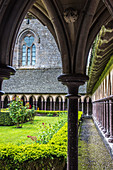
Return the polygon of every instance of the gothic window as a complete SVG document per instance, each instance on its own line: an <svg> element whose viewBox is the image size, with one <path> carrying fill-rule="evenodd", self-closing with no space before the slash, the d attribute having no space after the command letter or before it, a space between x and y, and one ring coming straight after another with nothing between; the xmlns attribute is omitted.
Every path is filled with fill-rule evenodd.
<svg viewBox="0 0 113 170"><path fill-rule="evenodd" d="M24 66L29 65L27 66L31 65L35 65L36 63L36 47L34 43L34 37L31 35L26 35L23 40L22 45L22 66Z"/></svg>

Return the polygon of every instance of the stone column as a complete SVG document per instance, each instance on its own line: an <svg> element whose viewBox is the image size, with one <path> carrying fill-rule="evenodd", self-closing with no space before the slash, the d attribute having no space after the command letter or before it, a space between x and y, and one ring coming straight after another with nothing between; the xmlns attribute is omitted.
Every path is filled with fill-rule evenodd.
<svg viewBox="0 0 113 170"><path fill-rule="evenodd" d="M55 104L56 102L54 100L53 105L54 103L53 109L55 112Z"/></svg>
<svg viewBox="0 0 113 170"><path fill-rule="evenodd" d="M82 102L82 110L84 116L84 102Z"/></svg>
<svg viewBox="0 0 113 170"><path fill-rule="evenodd" d="M63 103L63 112L65 109L65 101L63 101L62 105Z"/></svg>
<svg viewBox="0 0 113 170"><path fill-rule="evenodd" d="M105 137L109 138L108 137L110 136L109 127L109 101L107 99L106 104L106 130L107 130L105 134Z"/></svg>
<svg viewBox="0 0 113 170"><path fill-rule="evenodd" d="M61 98L59 98L59 112L61 109Z"/></svg>
<svg viewBox="0 0 113 170"><path fill-rule="evenodd" d="M50 109L52 112L52 101L50 101Z"/></svg>
<svg viewBox="0 0 113 170"><path fill-rule="evenodd" d="M104 100L104 126L103 133L106 133L106 102Z"/></svg>
<svg viewBox="0 0 113 170"><path fill-rule="evenodd" d="M44 110L43 106L44 100L41 99L41 110Z"/></svg>
<svg viewBox="0 0 113 170"><path fill-rule="evenodd" d="M102 121L101 126L102 124L101 130L105 129L104 128L104 105L102 100L101 105L101 111L102 117Z"/></svg>
<svg viewBox="0 0 113 170"><path fill-rule="evenodd" d="M87 100L87 117L89 114L89 102Z"/></svg>
<svg viewBox="0 0 113 170"><path fill-rule="evenodd" d="M111 143L113 143L113 100L109 100L109 105L110 119L110 136L108 141Z"/></svg>
<svg viewBox="0 0 113 170"><path fill-rule="evenodd" d="M85 78L83 77L79 77L80 75L78 77L74 75L61 75L58 79L63 82L63 84L67 85L68 89L68 96L67 94L68 100L68 151L67 170L78 170L78 97L81 97L79 96L78 95L78 89L80 85L84 84L83 79Z"/></svg>
<svg viewBox="0 0 113 170"><path fill-rule="evenodd" d="M45 112L46 110L46 99L45 101Z"/></svg>

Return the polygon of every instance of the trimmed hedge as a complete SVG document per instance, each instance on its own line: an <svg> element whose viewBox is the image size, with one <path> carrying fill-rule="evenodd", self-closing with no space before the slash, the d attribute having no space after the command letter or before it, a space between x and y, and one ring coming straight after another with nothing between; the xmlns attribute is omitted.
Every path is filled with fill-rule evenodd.
<svg viewBox="0 0 113 170"><path fill-rule="evenodd" d="M13 120L11 119L8 111L2 111L4 112L0 112L0 126L5 126L10 125L8 126L13 125L15 124L11 121Z"/></svg>
<svg viewBox="0 0 113 170"><path fill-rule="evenodd" d="M35 144L16 146L18 145L10 144L6 145L2 144L0 146L0 167L2 167L2 170L36 170L36 169L40 170L49 169L47 170L54 169L59 169L61 170L66 169L67 155L67 138L68 134L67 129L67 123L65 123L65 124L57 133L53 135L52 139L47 143L49 144L41 144L35 143ZM78 118L80 122L80 120L82 113L83 112L79 112L79 114Z"/></svg>
<svg viewBox="0 0 113 170"><path fill-rule="evenodd" d="M22 170L24 169L29 170L33 170L37 169L42 170L43 168L47 169L56 168L56 167L62 170L64 169L66 165L67 149L67 132L66 134L67 128L67 122L53 137L49 142L48 144L39 144L37 143L29 145L23 145L19 146L11 144L5 145L0 145L0 167L2 167L2 170L10 170L17 169ZM60 141L60 143L57 142Z"/></svg>
<svg viewBox="0 0 113 170"><path fill-rule="evenodd" d="M67 113L67 111L52 111L40 110L36 110L37 115L38 114L50 116L58 116L63 113Z"/></svg>

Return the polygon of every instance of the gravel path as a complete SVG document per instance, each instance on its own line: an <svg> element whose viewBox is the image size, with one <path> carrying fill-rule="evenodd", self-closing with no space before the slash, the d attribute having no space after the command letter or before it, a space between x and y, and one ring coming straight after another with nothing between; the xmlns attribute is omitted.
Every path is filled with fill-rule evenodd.
<svg viewBox="0 0 113 170"><path fill-rule="evenodd" d="M82 124L81 129L79 140L79 155L78 159L79 163L79 170L113 170L113 161L104 144L100 137L96 128L92 120L93 119L84 119Z"/></svg>

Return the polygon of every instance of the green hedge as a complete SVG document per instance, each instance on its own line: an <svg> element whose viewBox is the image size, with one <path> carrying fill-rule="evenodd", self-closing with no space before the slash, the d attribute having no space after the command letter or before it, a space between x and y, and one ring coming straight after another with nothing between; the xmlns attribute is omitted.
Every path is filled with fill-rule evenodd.
<svg viewBox="0 0 113 170"><path fill-rule="evenodd" d="M0 145L0 167L2 167L2 170L34 170L39 169L37 170L42 170L49 169L47 170L54 169L59 169L61 170L66 169L67 153L67 138L68 134L67 129L67 123L65 123L65 124L57 133L53 135L52 139L47 143L49 144L38 144L38 143L27 145L21 145L19 146L12 144L5 145L3 144ZM79 122L82 115L82 112L79 112L79 117L78 115Z"/></svg>
<svg viewBox="0 0 113 170"><path fill-rule="evenodd" d="M12 125L15 124L11 121L13 120L11 119L8 111L3 111L5 112L0 112L0 126L3 126Z"/></svg>
<svg viewBox="0 0 113 170"><path fill-rule="evenodd" d="M36 110L36 113L39 114L44 115L48 115L49 117L49 115L53 116L57 116L58 114L58 116L63 113L67 113L67 111L52 111L40 110Z"/></svg>
<svg viewBox="0 0 113 170"><path fill-rule="evenodd" d="M53 137L49 142L48 144L39 144L37 143L29 145L23 145L19 146L11 144L5 145L0 145L0 167L2 167L2 170L11 170L15 169L24 170L22 169L30 170L34 170L36 169L41 170L45 168L49 169L56 168L56 167L62 170L66 167L67 148L67 122ZM60 140L60 144L59 142Z"/></svg>

